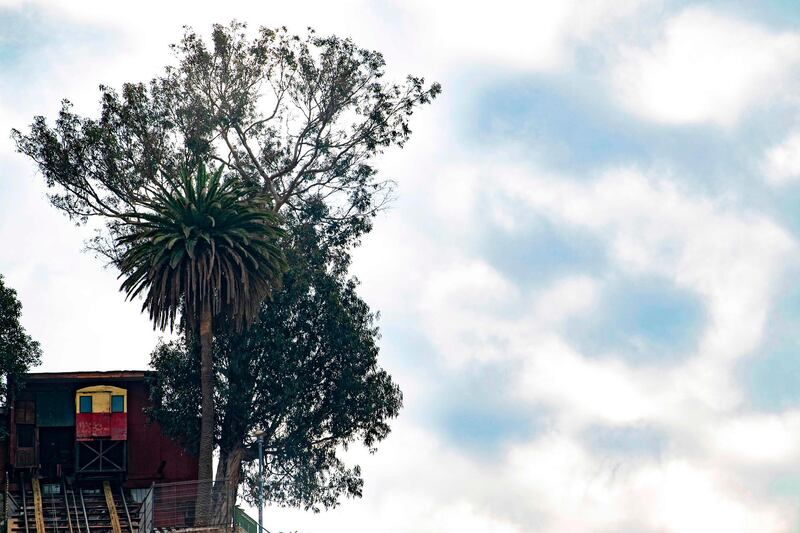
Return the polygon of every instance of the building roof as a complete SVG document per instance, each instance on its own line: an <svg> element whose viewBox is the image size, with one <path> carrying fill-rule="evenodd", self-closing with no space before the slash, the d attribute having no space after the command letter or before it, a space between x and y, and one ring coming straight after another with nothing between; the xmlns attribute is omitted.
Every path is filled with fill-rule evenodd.
<svg viewBox="0 0 800 533"><path fill-rule="evenodd" d="M153 375L153 371L143 370L114 370L110 371L83 371L61 372L37 372L25 374L20 380L28 382L35 381L80 381L117 380L136 381L143 380L147 377Z"/></svg>

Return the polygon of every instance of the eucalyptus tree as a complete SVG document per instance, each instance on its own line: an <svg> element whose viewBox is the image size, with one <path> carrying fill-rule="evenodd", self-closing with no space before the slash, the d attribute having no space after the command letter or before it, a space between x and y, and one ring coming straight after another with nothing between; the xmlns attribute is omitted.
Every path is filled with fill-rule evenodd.
<svg viewBox="0 0 800 533"><path fill-rule="evenodd" d="M263 301L278 283L285 266L285 260L277 241L282 234L276 214L264 208L265 201L235 179L222 180L222 168L209 174L201 164L194 173L184 169L176 177L164 176L163 185L147 189L147 194L137 200L137 210L123 215L125 233L116 240L122 251L118 263L123 290L131 300L143 294L143 306L157 327L174 326L178 313L182 313L189 330L199 341L200 355L201 415L198 455L198 477L202 480L211 480L215 422L213 395L212 345L215 318L220 317L237 332L255 319ZM198 516L207 517L210 494L204 497L198 496Z"/></svg>

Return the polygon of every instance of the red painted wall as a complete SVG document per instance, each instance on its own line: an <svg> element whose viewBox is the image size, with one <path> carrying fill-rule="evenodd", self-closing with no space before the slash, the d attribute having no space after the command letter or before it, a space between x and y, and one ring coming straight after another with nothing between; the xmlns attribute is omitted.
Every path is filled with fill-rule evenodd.
<svg viewBox="0 0 800 533"><path fill-rule="evenodd" d="M162 435L158 423L149 423L143 409L149 405L147 391L144 383L130 383L128 387L128 480L126 485L130 487L148 486L153 482L169 482L193 480L197 479L197 459L173 441Z"/></svg>
<svg viewBox="0 0 800 533"><path fill-rule="evenodd" d="M76 413L76 440L83 441L91 440L99 438L109 438L112 440L125 440L127 437L127 413Z"/></svg>
<svg viewBox="0 0 800 533"><path fill-rule="evenodd" d="M127 413L122 413L118 412L110 414L110 439L114 441L119 440L127 440Z"/></svg>

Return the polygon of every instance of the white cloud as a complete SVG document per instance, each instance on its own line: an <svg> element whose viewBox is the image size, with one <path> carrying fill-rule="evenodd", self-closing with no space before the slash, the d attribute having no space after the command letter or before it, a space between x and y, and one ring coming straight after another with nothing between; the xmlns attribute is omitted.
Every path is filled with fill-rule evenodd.
<svg viewBox="0 0 800 533"><path fill-rule="evenodd" d="M502 312L519 297L516 288L488 265L482 262L473 262L437 272L430 276L421 294L420 309L425 321L430 327L429 334L447 363L458 365L470 360L489 361L504 360L507 356L507 346L495 329L484 327L486 318Z"/></svg>
<svg viewBox="0 0 800 533"><path fill-rule="evenodd" d="M694 291L706 299L709 312L709 324L698 351L706 357L723 360L737 358L750 352L760 341L774 282L781 271L783 261L795 250L794 240L785 230L764 216L753 213L741 213L703 198L686 194L665 178L653 180L636 171L620 170L608 172L600 180L585 182L520 177L519 171L504 172L509 193L524 200L533 210L551 217L557 222L571 224L604 235L619 267L630 273L650 273L666 277L680 287Z"/></svg>
<svg viewBox="0 0 800 533"><path fill-rule="evenodd" d="M724 472L687 460L607 462L592 455L565 436L553 435L513 450L509 455L507 466L511 486L530 495L531 501L552 512L545 516L541 524L527 530L547 533L613 531L648 531L670 533L704 533L710 531L730 531L740 533L790 532L789 507L763 501L757 491L729 478Z"/></svg>
<svg viewBox="0 0 800 533"><path fill-rule="evenodd" d="M720 524L734 532L789 531L791 524L786 503L762 494L768 475L751 469L795 464L799 449L792 443L796 415L764 416L742 412L743 396L735 375L736 362L759 347L776 283L783 273L783 263L798 253L794 238L764 215L691 193L674 185L666 176L652 178L637 170L610 170L595 180L572 180L554 176L543 177L528 167L490 165L477 171L491 173L495 192L488 210L501 212L515 199L559 227L569 226L593 233L606 242L616 276L656 275L702 298L708 313L698 346L678 360L638 366L613 355L589 358L575 350L560 328L565 319L590 310L603 280L584 276L557 280L545 290L526 293L483 262L441 266L421 293L421 319L444 360L455 368L473 361L518 361L520 365L513 388L517 400L550 410L549 432L511 451L505 458L509 485L535 502L543 521L527 531L706 531ZM629 459L620 466L585 448L580 431L597 424L612 427L645 424L667 437L666 461ZM644 501L632 510L629 501Z"/></svg>
<svg viewBox="0 0 800 533"><path fill-rule="evenodd" d="M707 428L705 441L709 443L709 452L719 459L752 466L761 469L766 469L771 466L795 463L800 459L800 448L796 436L800 430L800 413L794 412L776 414L744 414Z"/></svg>
<svg viewBox="0 0 800 533"><path fill-rule="evenodd" d="M617 424L632 423L660 416L657 408L664 400L665 389L651 372L633 370L620 361L612 359L589 359L578 354L562 340L554 336L535 339L525 338L517 347L516 355L526 358L519 378L518 391L519 396L535 405L543 405L558 411L560 424L571 429L576 429L592 423L604 423Z"/></svg>
<svg viewBox="0 0 800 533"><path fill-rule="evenodd" d="M648 468L639 473L636 483L647 496L643 498L636 498L636 492L628 494L640 506L637 513L643 517L642 521L655 531L682 533L700 533L710 531L725 531L747 533L787 532L791 530L788 507L761 502L758 494L743 483L732 483L718 472L684 462L674 462L661 468Z"/></svg>
<svg viewBox="0 0 800 533"><path fill-rule="evenodd" d="M767 151L763 165L765 175L768 182L774 185L780 185L800 179L800 133L794 133L781 143L773 147Z"/></svg>
<svg viewBox="0 0 800 533"><path fill-rule="evenodd" d="M621 104L642 117L659 122L675 124L710 123L726 126L734 124L750 107L797 88L794 82L800 61L800 37L797 33L775 32L751 22L717 13L707 8L690 7L665 22L662 35L652 46L644 48L624 47L614 73L615 90Z"/></svg>
<svg viewBox="0 0 800 533"><path fill-rule="evenodd" d="M30 186L39 179L22 165L5 161L0 166L0 202L5 198L13 198L13 203L0 210L0 239L6 251L0 258L0 273L5 276L7 284L17 290L23 307L22 323L31 335L43 345L43 365L38 371L145 368L158 337L146 315L140 313L141 301L126 302L114 270L103 270L102 262L81 251L86 232L76 227L49 205L41 192Z"/></svg>
<svg viewBox="0 0 800 533"><path fill-rule="evenodd" d="M504 533L535 533L643 531L685 533L716 531L718 526L735 533L788 533L791 529L792 503L765 498L759 478L743 479L730 467L722 468L710 461L680 458L611 460L590 451L571 433L557 428L527 442L511 447L497 460L481 462L440 441L435 435L399 421L396 433L376 455L359 457L369 483L363 501L347 502L338 510L318 515L277 508L266 509L267 525L271 530L319 533L326 531L379 531L389 533L434 533L498 531Z"/></svg>
<svg viewBox="0 0 800 533"><path fill-rule="evenodd" d="M516 69L544 71L562 70L572 65L575 47L600 34L608 33L654 0L593 0L589 2L573 0L520 2L513 0L501 0L489 3L475 0L428 2L420 0L395 2L395 6L403 15L402 20L415 31L415 45L412 52L422 60L430 60L446 68L469 63Z"/></svg>

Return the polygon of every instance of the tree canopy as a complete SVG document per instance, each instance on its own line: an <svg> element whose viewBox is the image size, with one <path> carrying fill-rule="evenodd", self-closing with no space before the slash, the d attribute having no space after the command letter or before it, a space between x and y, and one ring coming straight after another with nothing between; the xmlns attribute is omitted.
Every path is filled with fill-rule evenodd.
<svg viewBox="0 0 800 533"><path fill-rule="evenodd" d="M8 380L27 372L31 368L41 363L41 350L38 342L32 339L20 323L22 307L15 290L5 285L3 276L0 274L0 373L6 380L0 380L0 396L6 398Z"/></svg>
<svg viewBox="0 0 800 533"><path fill-rule="evenodd" d="M262 308L257 322L243 334L223 333L215 337L214 358L218 420L217 434L221 457L218 478L254 474L246 461L252 457L253 430L263 430L267 460L267 498L276 503L316 509L335 506L342 495L360 497L363 483L358 465L347 465L340 456L343 447L358 442L372 449L390 432L388 421L397 415L402 403L402 394L387 372L379 367L376 318L356 292L358 281L346 274L350 259L341 235L331 225L319 225L328 215L324 202L316 202L289 216L284 241L289 266L282 285ZM153 415L171 435L193 444L198 430L199 396L197 359L191 341L185 340L160 345L153 353L152 364L158 372ZM244 461L244 473L238 470Z"/></svg>
<svg viewBox="0 0 800 533"><path fill-rule="evenodd" d="M304 36L291 35L285 28L261 28L250 38L245 24L234 22L226 26L214 25L209 43L188 27L181 41L172 47L177 62L148 83L126 83L120 92L102 85L99 118L80 117L66 99L52 127L43 116L35 117L29 131L11 130L18 150L36 161L50 190L50 202L78 223L100 216L108 227L90 242L90 247L116 262L119 254L116 238L127 228L119 215L134 210L150 184L174 174L181 165L192 167L205 160L223 163L244 182L264 192L271 210L296 210L310 199L322 199L329 207L327 217L365 229L391 194L392 181L378 178L373 159L389 146L402 146L411 134L409 119L416 108L431 101L441 90L438 84L426 85L422 77L408 76L403 84L384 80L384 57L378 52L358 47L349 39L319 36L311 30Z"/></svg>

